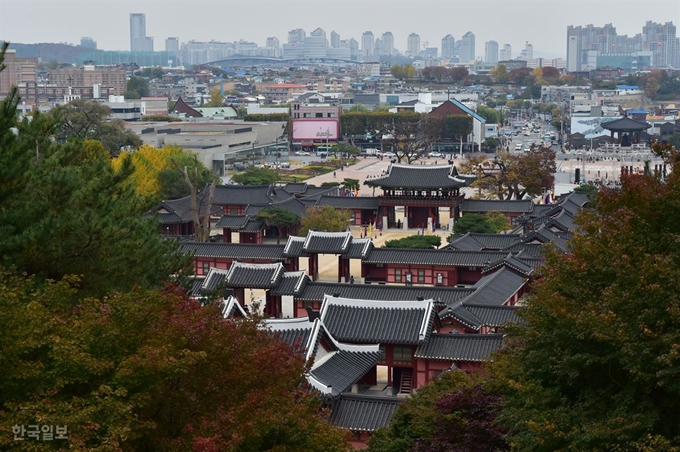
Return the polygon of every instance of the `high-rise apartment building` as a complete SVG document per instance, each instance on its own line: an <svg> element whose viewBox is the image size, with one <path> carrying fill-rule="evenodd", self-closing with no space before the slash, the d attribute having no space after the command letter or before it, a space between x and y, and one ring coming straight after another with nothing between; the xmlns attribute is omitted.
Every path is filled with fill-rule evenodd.
<svg viewBox="0 0 680 452"><path fill-rule="evenodd" d="M141 52L146 51L153 51L153 37L150 42L146 35L146 23L145 14L141 13L130 13L130 48L132 52L139 51ZM152 48L148 48L150 44Z"/></svg>
<svg viewBox="0 0 680 452"><path fill-rule="evenodd" d="M394 55L395 51L394 46L394 38L392 33L388 31L388 32L383 33L381 37L383 49L383 53L389 55Z"/></svg>
<svg viewBox="0 0 680 452"><path fill-rule="evenodd" d="M374 55L379 56L383 55L384 53L384 46L382 41L379 37L375 40L374 51Z"/></svg>
<svg viewBox="0 0 680 452"><path fill-rule="evenodd" d="M337 32L333 31L332 31L330 35L330 47L333 48L340 48L340 36Z"/></svg>
<svg viewBox="0 0 680 452"><path fill-rule="evenodd" d="M82 37L80 41L80 46L82 47L91 49L96 50L97 48L97 42L91 37Z"/></svg>
<svg viewBox="0 0 680 452"><path fill-rule="evenodd" d="M673 23L669 22L663 25L648 21L643 28L641 33L631 37L617 34L616 29L612 24L606 24L602 27L596 27L591 24L583 26L567 26L567 60L566 67L568 72L594 70L600 65L616 64L617 60L635 58L638 65L643 60L646 67L651 54L650 66L660 68L675 66L680 62L679 50L680 46Z"/></svg>
<svg viewBox="0 0 680 452"><path fill-rule="evenodd" d="M643 50L647 50L652 52L652 66L659 68L667 68L672 67L677 69L680 65L680 44L676 35L676 26L671 22L667 22L663 24L647 21L643 29L642 35L643 43Z"/></svg>
<svg viewBox="0 0 680 452"><path fill-rule="evenodd" d="M453 59L455 55L455 39L451 34L447 34L442 40L441 46L442 50L441 54L443 59Z"/></svg>
<svg viewBox="0 0 680 452"><path fill-rule="evenodd" d="M488 64L496 65L499 60L499 47L498 42L492 40L485 43L485 56L484 61Z"/></svg>
<svg viewBox="0 0 680 452"><path fill-rule="evenodd" d="M407 39L407 54L413 56L417 56L420 52L420 36L415 33L410 33Z"/></svg>
<svg viewBox="0 0 680 452"><path fill-rule="evenodd" d="M475 47L475 35L471 31L467 31L463 36L460 41L459 61L462 63L469 63L475 60L476 56Z"/></svg>
<svg viewBox="0 0 680 452"><path fill-rule="evenodd" d="M278 38L274 37L267 37L265 44L265 55L272 57L280 57L281 53L280 42Z"/></svg>
<svg viewBox="0 0 680 452"><path fill-rule="evenodd" d="M374 49L375 41L373 33L371 31L367 31L362 34L361 43L361 55L366 56L372 56L374 53Z"/></svg>
<svg viewBox="0 0 680 452"><path fill-rule="evenodd" d="M178 54L180 49L180 45L179 38L177 37L169 37L165 39L165 51L167 52L171 52L174 54Z"/></svg>
<svg viewBox="0 0 680 452"><path fill-rule="evenodd" d="M499 61L507 61L512 59L512 48L510 44L506 43L507 44L504 44L502 49L500 49L499 54Z"/></svg>

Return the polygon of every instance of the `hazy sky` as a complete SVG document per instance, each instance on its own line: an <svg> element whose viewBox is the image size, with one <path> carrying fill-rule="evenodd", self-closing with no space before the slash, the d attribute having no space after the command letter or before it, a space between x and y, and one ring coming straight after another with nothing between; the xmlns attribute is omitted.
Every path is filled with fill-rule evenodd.
<svg viewBox="0 0 680 452"><path fill-rule="evenodd" d="M276 36L282 44L287 41L288 30L302 27L308 34L317 27L324 29L329 39L331 30L338 32L343 40L352 37L360 41L363 31L371 30L377 38L385 31L393 32L396 49L405 50L408 33L414 32L420 35L422 44L429 40L429 46L441 48L441 38L450 33L457 41L467 30L476 34L476 55L483 56L485 42L491 40L512 45L514 58L527 40L533 44L535 56L566 56L566 26L592 24L599 26L612 22L619 34L633 35L640 32L646 21L664 22L673 21L676 26L680 25L680 0L379 0L59 0L0 0L0 40L22 43L61 42L78 44L82 36L92 36L102 50L129 50L129 13L146 13L147 35L155 38L155 50L164 50L164 39L169 36L178 36L181 42L192 40L234 41L243 39L263 45L267 36Z"/></svg>

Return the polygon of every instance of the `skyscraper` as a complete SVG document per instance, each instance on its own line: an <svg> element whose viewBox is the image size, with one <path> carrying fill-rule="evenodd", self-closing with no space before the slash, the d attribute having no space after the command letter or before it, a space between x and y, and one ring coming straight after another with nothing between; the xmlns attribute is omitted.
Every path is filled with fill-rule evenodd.
<svg viewBox="0 0 680 452"><path fill-rule="evenodd" d="M415 33L410 33L407 39L407 53L413 56L417 56L420 51L420 36Z"/></svg>
<svg viewBox="0 0 680 452"><path fill-rule="evenodd" d="M361 54L364 56L372 56L374 53L374 43L375 41L373 33L371 31L367 31L362 34L361 45Z"/></svg>
<svg viewBox="0 0 680 452"><path fill-rule="evenodd" d="M129 15L130 19L130 47L131 51L143 51L147 50L145 14L141 13L132 13Z"/></svg>
<svg viewBox="0 0 680 452"><path fill-rule="evenodd" d="M276 37L266 37L265 47L268 56L273 57L277 57L281 56L280 43L279 39Z"/></svg>
<svg viewBox="0 0 680 452"><path fill-rule="evenodd" d="M461 39L460 51L459 55L460 63L469 63L475 60L476 55L475 48L475 35L470 30L463 35Z"/></svg>
<svg viewBox="0 0 680 452"><path fill-rule="evenodd" d="M383 52L388 55L392 55L395 53L394 44L394 38L392 33L388 31L388 32L383 33L381 38L383 47Z"/></svg>
<svg viewBox="0 0 680 452"><path fill-rule="evenodd" d="M441 48L443 49L441 54L443 59L453 59L455 55L455 39L451 34L447 34L442 40Z"/></svg>
<svg viewBox="0 0 680 452"><path fill-rule="evenodd" d="M485 43L485 58L484 60L486 63L496 65L499 60L499 46L497 42L492 40Z"/></svg>
<svg viewBox="0 0 680 452"><path fill-rule="evenodd" d="M512 59L512 48L510 44L506 43L500 51L499 60L500 61L507 61Z"/></svg>
<svg viewBox="0 0 680 452"><path fill-rule="evenodd" d="M333 31L332 31L330 35L330 47L333 48L340 48L340 36L337 32Z"/></svg>
<svg viewBox="0 0 680 452"><path fill-rule="evenodd" d="M680 44L676 35L676 27L671 21L664 24L647 21L643 29L642 37L643 39L643 49L648 50L652 52L652 66L659 68L665 68L672 67L677 69L680 64Z"/></svg>
<svg viewBox="0 0 680 452"><path fill-rule="evenodd" d="M324 30L319 27L310 33L310 36L304 38L304 58L314 59L323 58L326 56L326 50L328 47L328 42L326 38L326 34Z"/></svg>

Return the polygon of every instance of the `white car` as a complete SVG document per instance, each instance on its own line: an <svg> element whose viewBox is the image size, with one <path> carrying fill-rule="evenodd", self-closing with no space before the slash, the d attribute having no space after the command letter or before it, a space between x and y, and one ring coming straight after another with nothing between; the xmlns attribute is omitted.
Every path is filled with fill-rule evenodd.
<svg viewBox="0 0 680 452"><path fill-rule="evenodd" d="M429 154L429 158L444 158L444 155L442 153L436 152L432 152L430 153Z"/></svg>
<svg viewBox="0 0 680 452"><path fill-rule="evenodd" d="M388 158L396 157L396 154L392 152L384 152L382 155L383 157Z"/></svg>
<svg viewBox="0 0 680 452"><path fill-rule="evenodd" d="M309 156L310 154L309 152L303 151L296 151L295 154L297 156Z"/></svg>

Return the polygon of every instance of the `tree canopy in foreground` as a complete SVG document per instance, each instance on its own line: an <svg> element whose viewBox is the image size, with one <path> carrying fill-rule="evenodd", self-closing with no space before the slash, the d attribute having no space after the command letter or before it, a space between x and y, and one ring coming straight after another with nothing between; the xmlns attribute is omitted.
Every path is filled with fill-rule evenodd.
<svg viewBox="0 0 680 452"><path fill-rule="evenodd" d="M226 321L221 314L221 304L203 306L172 288L158 291L135 290L102 298L81 298L77 291L79 280L73 277L39 286L33 279L3 271L0 275L0 369L0 450L14 446L12 426L39 424L68 426L68 448L76 450L101 451L123 450L208 451L337 451L346 449L344 432L328 424L320 414L318 400L306 386L303 357L287 345L276 340L254 320ZM32 451L54 450L54 442L32 442Z"/></svg>
<svg viewBox="0 0 680 452"><path fill-rule="evenodd" d="M511 430L513 446L519 451L615 450L620 451L680 451L680 292L677 287L680 276L680 174L674 170L665 182L650 175L623 176L620 190L599 190L595 211L582 214L579 221L582 231L573 238L569 254L549 253L533 295L522 312L527 324L512 331L509 345L494 364L499 387L506 395L501 421Z"/></svg>

